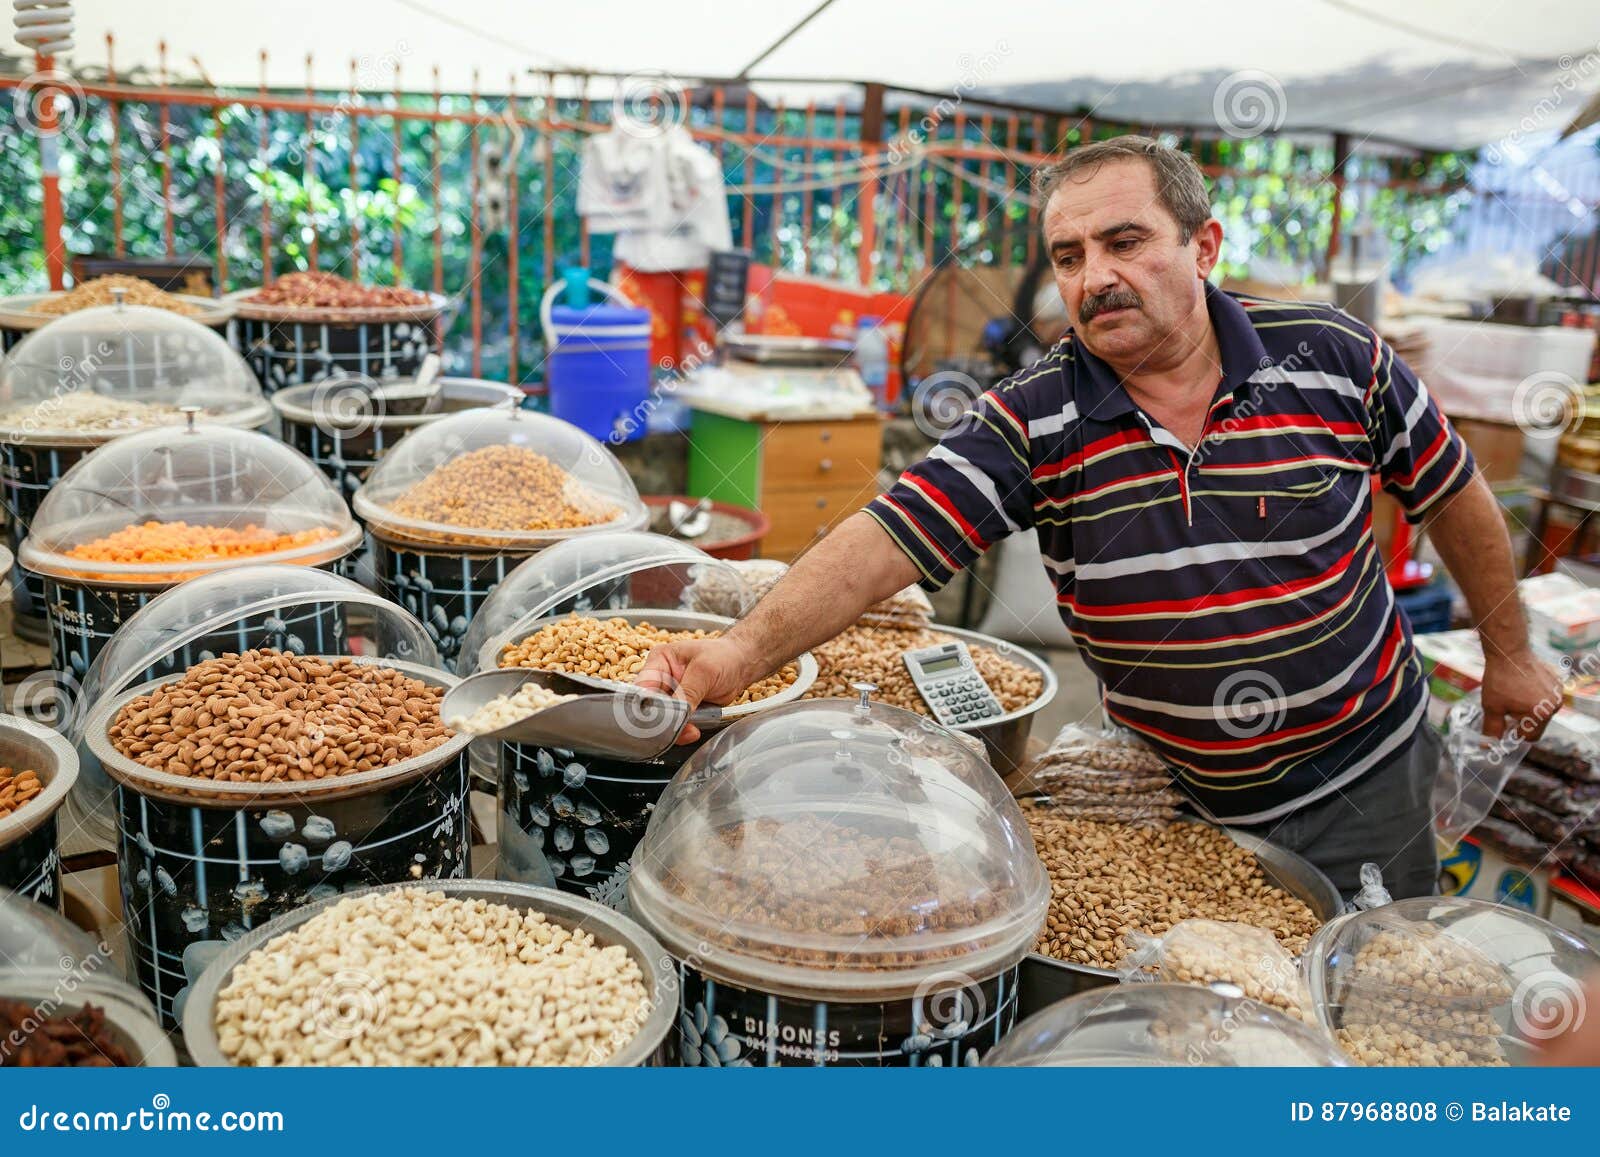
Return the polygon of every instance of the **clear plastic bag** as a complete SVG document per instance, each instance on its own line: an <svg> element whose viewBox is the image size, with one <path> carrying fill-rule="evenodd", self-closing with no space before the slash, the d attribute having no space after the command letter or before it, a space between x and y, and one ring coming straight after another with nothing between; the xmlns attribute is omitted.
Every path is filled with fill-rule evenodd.
<svg viewBox="0 0 1600 1157"><path fill-rule="evenodd" d="M1309 992L1298 965L1270 931L1243 923L1187 918L1159 937L1133 931L1125 936L1132 950L1121 966L1126 980L1159 981L1205 985L1232 985L1244 999L1270 1006L1297 1018L1314 1022Z"/></svg>
<svg viewBox="0 0 1600 1157"><path fill-rule="evenodd" d="M1056 765L1151 776L1158 774L1170 778L1170 773L1158 755L1140 741L1123 731L1093 730L1070 723L1060 731L1038 761L1038 767L1045 768Z"/></svg>
<svg viewBox="0 0 1600 1157"><path fill-rule="evenodd" d="M1531 745L1511 732L1497 739L1484 734L1481 703L1475 694L1456 703L1450 710L1445 738L1446 751L1432 794L1435 837L1441 850L1449 851L1486 816Z"/></svg>
<svg viewBox="0 0 1600 1157"><path fill-rule="evenodd" d="M1090 730L1077 725L1067 725L1037 761L1030 776L1032 786L1045 793L1051 812L1079 819L1136 824L1165 824L1175 820L1184 797L1174 786L1173 777L1156 754L1126 733Z"/></svg>
<svg viewBox="0 0 1600 1157"><path fill-rule="evenodd" d="M1556 774L1541 770L1525 762L1512 775L1505 786L1504 793L1508 798L1513 796L1537 805L1555 814L1575 820L1586 821L1600 812L1600 785L1574 782Z"/></svg>
<svg viewBox="0 0 1600 1157"><path fill-rule="evenodd" d="M910 586L868 608L858 621L860 626L918 630L927 628L932 621L933 607L927 595L917 586Z"/></svg>

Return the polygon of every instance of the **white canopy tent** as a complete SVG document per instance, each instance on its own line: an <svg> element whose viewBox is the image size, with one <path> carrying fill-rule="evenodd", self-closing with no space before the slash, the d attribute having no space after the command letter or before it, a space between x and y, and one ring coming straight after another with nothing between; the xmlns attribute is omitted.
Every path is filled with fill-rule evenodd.
<svg viewBox="0 0 1600 1157"><path fill-rule="evenodd" d="M169 76L229 86L305 87L309 52L312 84L321 89L348 88L354 59L360 88L401 87L431 90L435 65L445 91L468 91L476 71L481 91L536 90L530 70L628 73L658 70L683 79L734 77L759 58L752 80L874 81L971 99L982 94L1067 111L1087 106L1103 117L1161 123L1212 124L1227 103L1286 131L1339 129L1437 148L1468 147L1565 127L1600 89L1600 5L1578 0L1216 0L1202 6L1175 0L1131 0L1095 5L1048 0L922 0L913 6L880 0L835 0L769 54L763 54L818 7L819 0L730 0L523 2L512 0L174 0L74 0L77 46L65 59L69 70L104 67L106 33L115 33L118 76L156 80L160 41L166 40ZM791 83L765 83L756 89L773 96L796 88Z"/></svg>

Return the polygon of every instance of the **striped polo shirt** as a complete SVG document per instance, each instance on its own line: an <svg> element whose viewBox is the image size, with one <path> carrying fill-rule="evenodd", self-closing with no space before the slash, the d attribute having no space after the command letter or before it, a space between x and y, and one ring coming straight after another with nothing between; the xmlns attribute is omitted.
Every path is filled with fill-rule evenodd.
<svg viewBox="0 0 1600 1157"><path fill-rule="evenodd" d="M1238 298L1206 286L1207 303L1224 370L1199 445L1191 449L1140 410L1109 367L1068 335L1042 359L984 394L964 421L867 508L937 589L1005 535L1034 526L1063 619L1102 687L1106 712L1161 753L1204 815L1237 824L1270 821L1329 793L1390 758L1409 741L1425 709L1425 689L1405 618L1399 614L1372 535L1372 479L1376 477L1414 520L1468 484L1475 469L1470 453L1410 369L1367 327L1329 306Z"/></svg>

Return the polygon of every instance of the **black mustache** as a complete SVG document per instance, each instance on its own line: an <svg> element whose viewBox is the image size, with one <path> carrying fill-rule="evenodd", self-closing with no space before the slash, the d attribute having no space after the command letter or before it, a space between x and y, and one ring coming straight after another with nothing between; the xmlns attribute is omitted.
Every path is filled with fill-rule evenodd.
<svg viewBox="0 0 1600 1157"><path fill-rule="evenodd" d="M1137 293L1130 290L1123 291L1119 290L1086 297L1080 307L1079 320L1081 324L1086 324L1101 313L1114 309L1142 307L1142 300Z"/></svg>

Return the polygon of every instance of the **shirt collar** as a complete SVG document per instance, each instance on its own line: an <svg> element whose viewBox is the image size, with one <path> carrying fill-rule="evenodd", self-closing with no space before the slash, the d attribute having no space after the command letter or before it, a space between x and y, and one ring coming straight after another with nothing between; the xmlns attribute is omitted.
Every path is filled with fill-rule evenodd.
<svg viewBox="0 0 1600 1157"><path fill-rule="evenodd" d="M1217 336L1224 373L1214 398L1236 392L1261 370L1272 364L1247 312L1240 303L1208 282L1204 286L1208 315ZM1079 414L1105 422L1135 412L1137 407L1113 370L1080 342L1073 342L1079 369L1075 385Z"/></svg>

